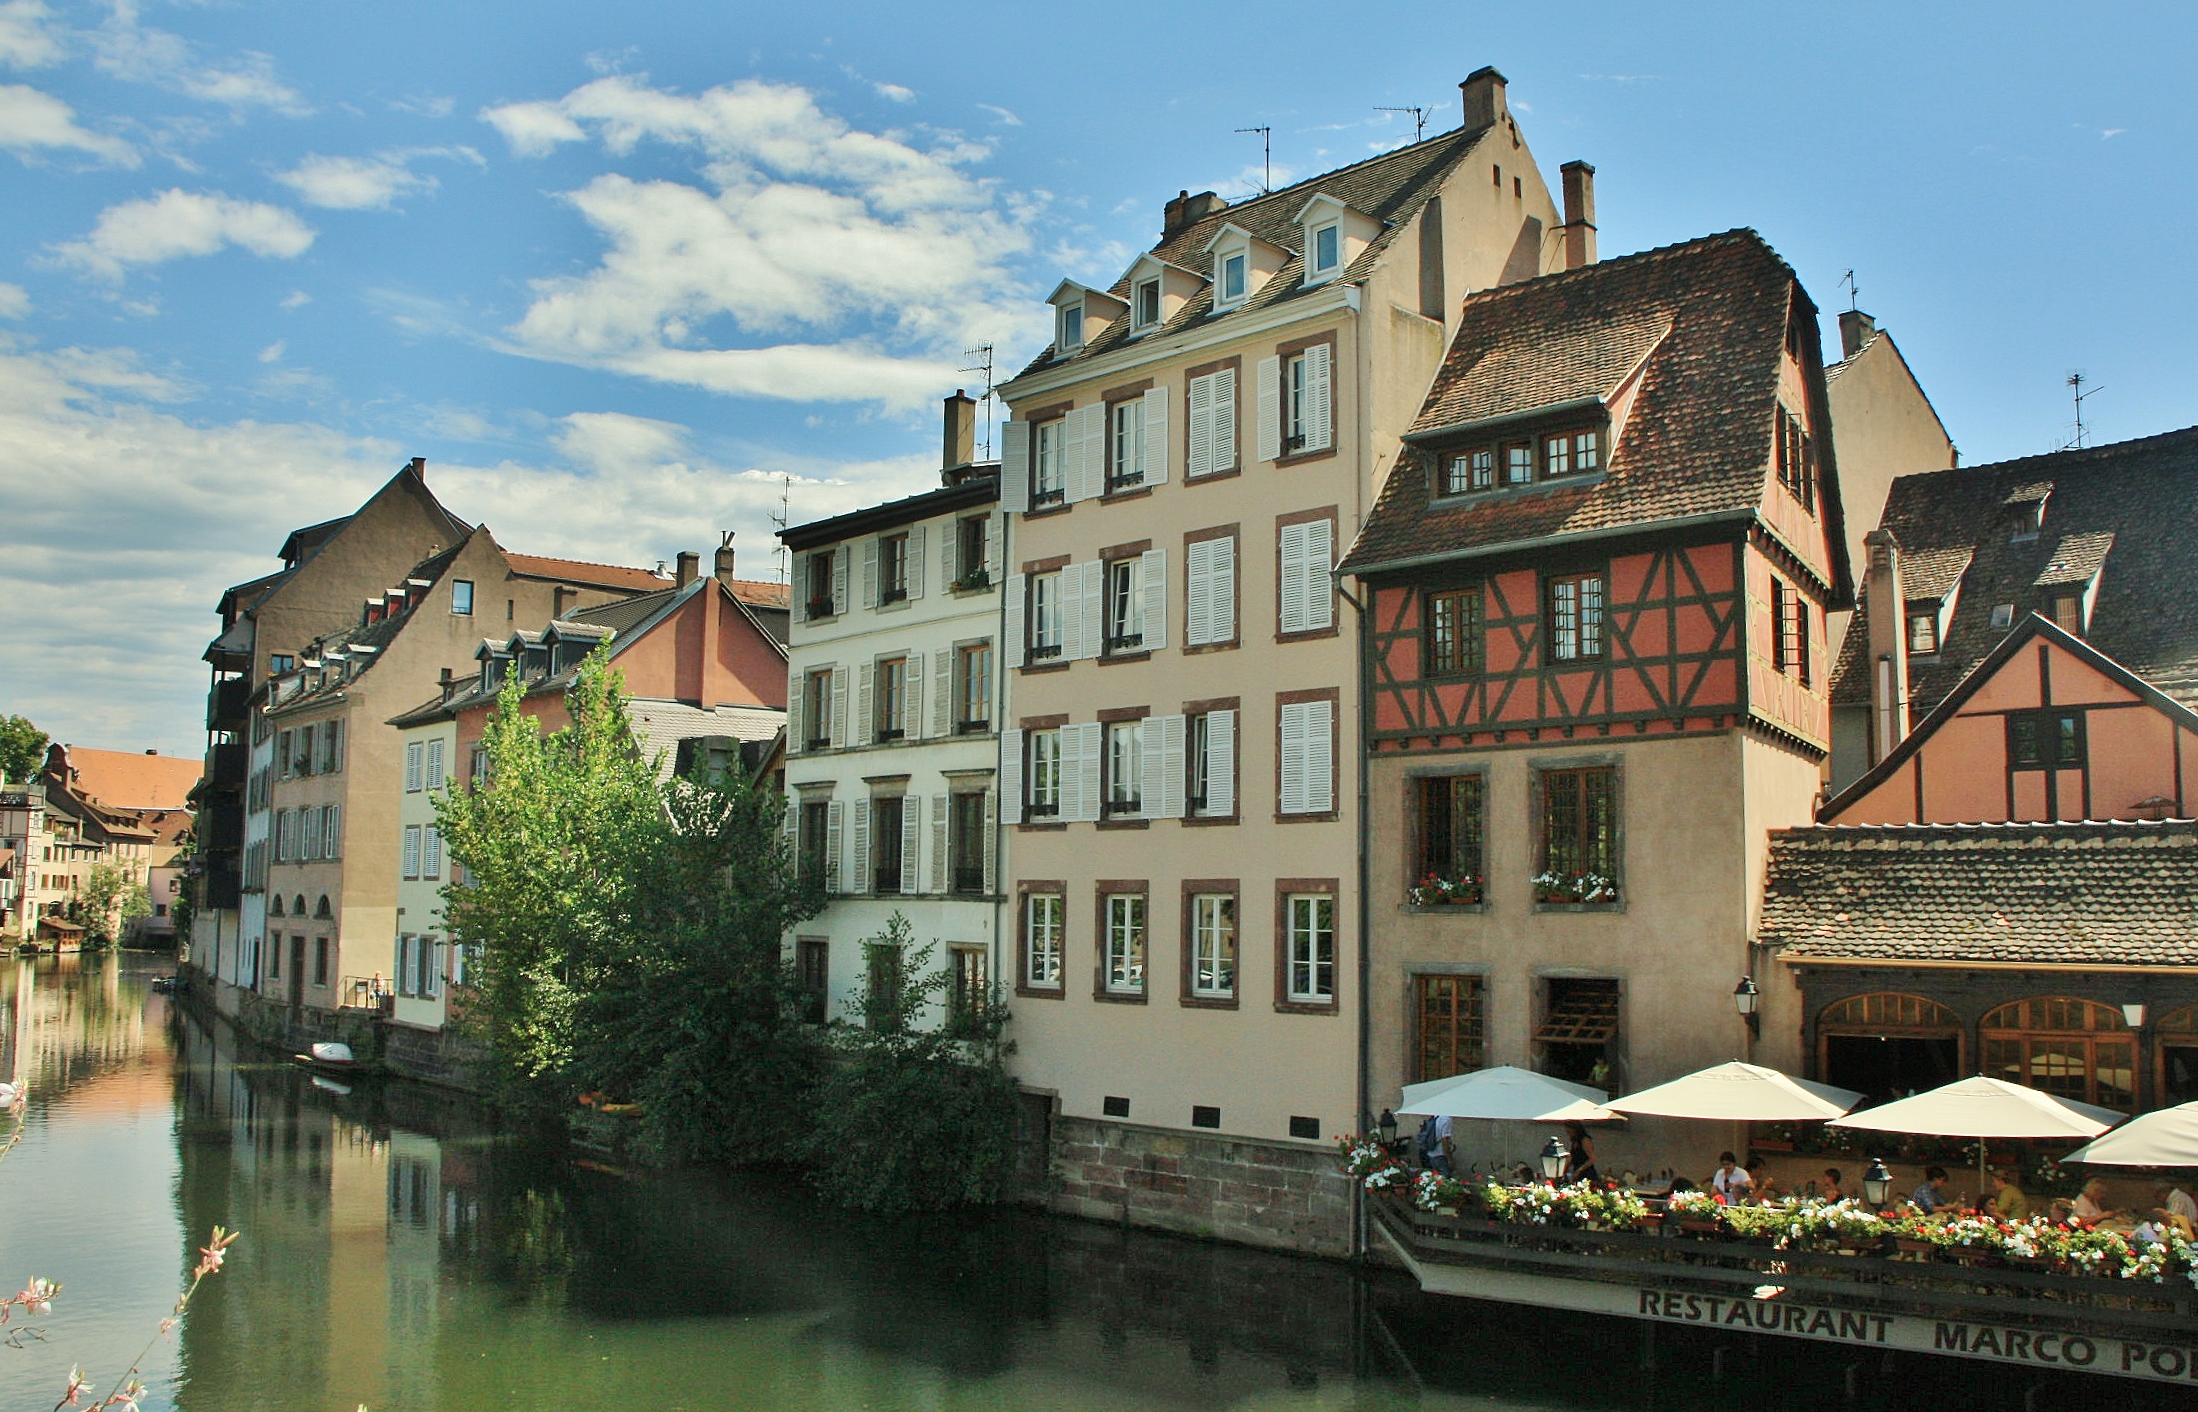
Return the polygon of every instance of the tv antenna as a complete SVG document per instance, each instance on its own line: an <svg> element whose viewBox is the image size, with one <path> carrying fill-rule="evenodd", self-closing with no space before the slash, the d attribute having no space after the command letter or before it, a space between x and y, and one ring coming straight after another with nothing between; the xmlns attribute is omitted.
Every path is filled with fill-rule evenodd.
<svg viewBox="0 0 2198 1412"><path fill-rule="evenodd" d="M1856 279L1856 275L1854 269L1848 269L1844 274L1840 283L1847 287L1850 293L1850 311L1856 311L1859 307L1859 289Z"/></svg>
<svg viewBox="0 0 2198 1412"><path fill-rule="evenodd" d="M978 461L990 461L992 454L992 432L994 372L994 344L988 343L963 351L967 362L959 370L965 372L982 373L983 387L979 400L983 410L983 428L978 450Z"/></svg>
<svg viewBox="0 0 2198 1412"><path fill-rule="evenodd" d="M1272 192L1271 133L1271 126L1243 127L1235 130L1238 134L1253 133L1261 135L1263 139L1263 173L1262 194L1267 194Z"/></svg>
<svg viewBox="0 0 2198 1412"><path fill-rule="evenodd" d="M1377 105L1375 111L1406 113L1412 114L1415 124L1414 144L1423 140L1428 110L1421 106L1383 106Z"/></svg>
<svg viewBox="0 0 2198 1412"><path fill-rule="evenodd" d="M2070 373L2065 381L2072 391L2075 416L2073 441L2061 449L2082 449L2085 444L2086 429L2083 413L2083 404L2087 398L2104 389L2095 387L2085 390L2085 378L2081 369Z"/></svg>
<svg viewBox="0 0 2198 1412"><path fill-rule="evenodd" d="M782 532L790 522L790 474L781 472L781 505L770 517L771 523ZM783 539L776 537L774 556L780 584L789 583L790 558L788 549Z"/></svg>

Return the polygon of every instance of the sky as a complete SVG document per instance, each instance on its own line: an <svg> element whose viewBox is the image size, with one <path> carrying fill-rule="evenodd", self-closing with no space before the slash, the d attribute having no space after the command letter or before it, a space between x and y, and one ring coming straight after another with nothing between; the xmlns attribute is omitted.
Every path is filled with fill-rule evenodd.
<svg viewBox="0 0 2198 1412"><path fill-rule="evenodd" d="M2084 372L2089 440L2134 438L2198 422L2193 150L2198 7L2175 5L1662 4L1301 6L736 4L191 3L0 0L0 706L77 745L195 754L203 748L204 650L221 588L267 572L288 529L348 512L412 455L449 506L513 550L650 566L734 529L742 576L776 578L774 515L799 523L935 484L939 397L983 382L968 351L989 343L1003 379L1047 341L1045 295L1064 275L1104 287L1156 236L1163 202L1181 188L1248 196L1264 178L1259 127L1270 128L1276 186L1410 142L1419 105L1432 133L1458 125L1460 79L1494 64L1545 175L1575 157L1595 164L1603 257L1751 225L1778 247L1828 316L1858 299L1895 336L1969 463L2051 451L2074 435L2068 374Z"/></svg>

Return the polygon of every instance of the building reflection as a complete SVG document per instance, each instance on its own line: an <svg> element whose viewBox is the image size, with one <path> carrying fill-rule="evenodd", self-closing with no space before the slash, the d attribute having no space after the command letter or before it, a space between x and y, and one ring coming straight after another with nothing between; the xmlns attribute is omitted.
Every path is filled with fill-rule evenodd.
<svg viewBox="0 0 2198 1412"><path fill-rule="evenodd" d="M13 1083L29 1080L35 1098L42 1101L98 1083L97 1093L74 1092L75 1098L110 1103L128 1103L137 1095L149 1024L156 1034L168 1015L164 997L139 997L140 986L123 987L120 954L105 953L10 957L0 992L0 1079Z"/></svg>

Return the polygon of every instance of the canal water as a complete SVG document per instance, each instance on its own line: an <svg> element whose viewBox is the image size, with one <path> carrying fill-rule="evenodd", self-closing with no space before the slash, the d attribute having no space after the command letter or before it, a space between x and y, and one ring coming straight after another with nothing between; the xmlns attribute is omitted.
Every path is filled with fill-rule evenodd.
<svg viewBox="0 0 2198 1412"><path fill-rule="evenodd" d="M156 1331L213 1224L243 1231L227 1263L143 1364L150 1411L564 1409L951 1409L1459 1409L2021 1407L2030 1382L1984 1367L1905 1357L1887 1363L1767 1338L1724 1345L1688 1330L1662 1330L1652 1347L1637 1324L1422 1296L1405 1277L1010 1211L892 1222L826 1211L782 1178L618 1170L499 1135L474 1106L430 1088L392 1083L342 1090L185 1013L148 985L167 965L145 956L0 962L0 1075L33 1083L26 1135L0 1165L0 1276L10 1291L35 1274L64 1282L52 1313L0 1327L0 1412L48 1412L75 1363L104 1391ZM2153 1389L2070 1378L2037 1386L2039 1408L2153 1406Z"/></svg>

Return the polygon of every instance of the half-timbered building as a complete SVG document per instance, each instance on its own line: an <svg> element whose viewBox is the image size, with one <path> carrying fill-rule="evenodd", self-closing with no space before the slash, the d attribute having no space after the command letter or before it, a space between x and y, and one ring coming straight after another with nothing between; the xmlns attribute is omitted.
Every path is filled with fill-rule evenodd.
<svg viewBox="0 0 2198 1412"><path fill-rule="evenodd" d="M1768 829L1811 819L1828 738L1824 617L1852 600L1814 306L1791 271L1753 231L1736 231L1476 294L1381 499L1342 567L1363 584L1371 1102L1394 1102L1399 1085L1507 1062L1619 1090L1649 1085L1750 1048L1732 993L1752 967L1749 943Z"/></svg>

